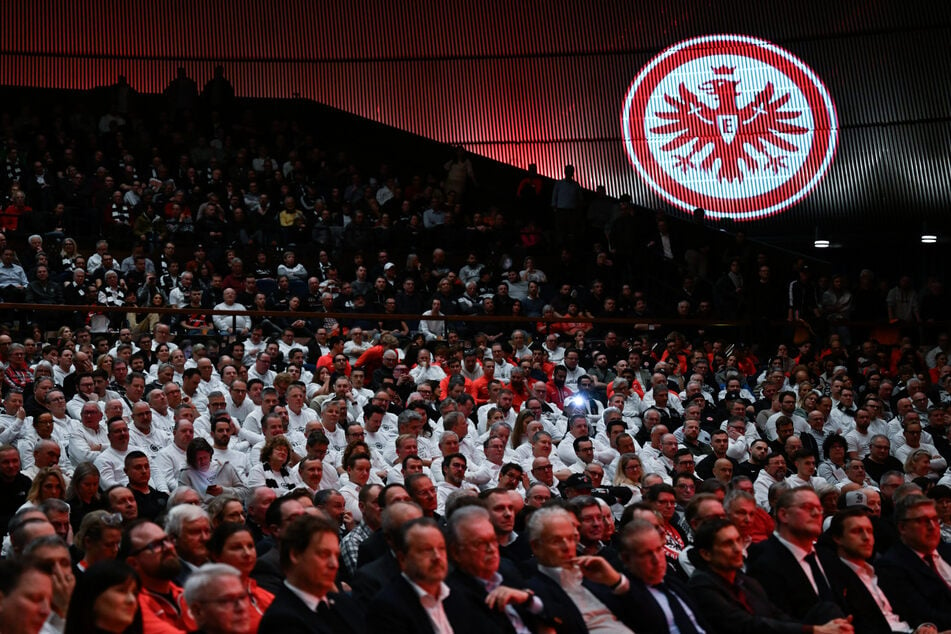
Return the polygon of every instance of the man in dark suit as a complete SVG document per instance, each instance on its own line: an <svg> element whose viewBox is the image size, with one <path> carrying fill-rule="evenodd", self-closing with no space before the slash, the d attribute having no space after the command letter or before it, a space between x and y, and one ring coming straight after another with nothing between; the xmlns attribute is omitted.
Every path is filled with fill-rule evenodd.
<svg viewBox="0 0 951 634"><path fill-rule="evenodd" d="M261 632L292 632L300 634L360 634L367 631L364 619L364 608L344 594L332 592L339 567L339 547L338 526L326 518L309 515L304 515L292 520L283 533L280 544L280 559L286 579L263 616L259 628Z"/></svg>
<svg viewBox="0 0 951 634"><path fill-rule="evenodd" d="M281 552L280 543L284 530L290 525L291 521L305 513L305 509L296 498L284 496L272 502L265 513L265 519L270 535L274 539L276 546L258 558L251 575L258 585L276 595L283 586L284 574L281 559Z"/></svg>
<svg viewBox="0 0 951 634"><path fill-rule="evenodd" d="M366 605L383 588L401 573L397 559L394 555L400 529L407 522L422 517L422 511L418 505L409 501L391 502L384 510L382 516L382 530L387 547L385 554L366 565L358 567L353 577L351 584L353 597L362 605Z"/></svg>
<svg viewBox="0 0 951 634"><path fill-rule="evenodd" d="M464 621L465 611L462 599L450 591L444 580L448 572L448 561L443 533L434 518L422 517L408 522L401 527L396 544L397 555L402 573L384 588L366 607L369 631L391 634L437 634L473 632L482 631L482 622Z"/></svg>
<svg viewBox="0 0 951 634"><path fill-rule="evenodd" d="M902 618L914 627L926 622L934 623L940 631L951 629L951 564L946 556L938 552L940 541L940 521L937 514L934 501L923 496L913 495L902 499L896 504L895 518L901 540L879 559L876 566L880 584L894 609Z"/></svg>
<svg viewBox="0 0 951 634"><path fill-rule="evenodd" d="M620 556L624 572L630 582L630 589L621 596L599 593L598 597L606 603L624 624L639 634L667 634L676 626L681 634L699 634L706 631L698 610L685 586L675 574L667 575L667 561L664 550L665 541L654 524L641 520L634 520L626 525L619 540Z"/></svg>
<svg viewBox="0 0 951 634"><path fill-rule="evenodd" d="M855 630L846 618L836 618L820 624L809 625L812 621L797 619L789 615L771 601L771 597L757 581L741 572L744 562L744 542L738 530L728 519L715 519L700 525L695 536L694 546L700 558L699 567L690 580L689 587L711 634L759 634L764 631L779 634L797 634L810 631L816 634L852 634Z"/></svg>
<svg viewBox="0 0 951 634"><path fill-rule="evenodd" d="M615 571L605 559L597 556L577 556L578 534L576 520L565 509L550 507L539 509L529 518L528 527L531 547L538 564L537 572L528 580L529 587L541 601L544 607L544 619L559 634L586 634L591 624L600 631L628 633L632 631L618 619L597 595L607 593L622 595L629 590L630 583L624 575Z"/></svg>
<svg viewBox="0 0 951 634"><path fill-rule="evenodd" d="M797 620L820 623L845 615L837 604L826 574L818 560L814 544L822 533L823 512L819 498L812 487L800 487L784 491L775 502L776 532L765 541L750 547L748 570L782 611Z"/></svg>
<svg viewBox="0 0 951 634"><path fill-rule="evenodd" d="M510 562L503 566L496 531L488 513L483 507L474 505L459 508L450 516L448 524L449 554L456 567L446 580L452 594L462 600L464 620L468 622L481 622L483 630L488 633L520 634L535 630L532 626L543 607L530 590L525 589L524 581Z"/></svg>
<svg viewBox="0 0 951 634"><path fill-rule="evenodd" d="M911 627L893 612L891 605L878 584L874 569L868 562L875 550L873 525L865 508L847 508L837 513L832 519L827 532L836 545L835 556L822 557L824 569L828 571L834 592L840 597L845 611L852 616L853 627L863 634L889 634L894 631L912 631ZM919 629L918 634L925 632L929 628Z"/></svg>

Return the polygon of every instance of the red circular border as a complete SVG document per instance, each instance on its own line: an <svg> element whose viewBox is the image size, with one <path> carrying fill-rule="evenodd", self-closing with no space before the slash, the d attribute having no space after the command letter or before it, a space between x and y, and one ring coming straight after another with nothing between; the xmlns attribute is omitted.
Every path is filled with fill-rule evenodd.
<svg viewBox="0 0 951 634"><path fill-rule="evenodd" d="M796 202L790 199L800 193L807 193L804 189L816 175L827 155L832 137L832 119L820 92L825 91L824 86L820 89L804 70L778 53L747 38L737 39L733 36L712 36L678 50L652 67L645 75L640 75L633 81L629 91L639 84L630 106L626 123L635 157L628 151L629 159L638 162L641 170L649 175L648 183L666 199L688 210L698 206L740 219L756 219L746 217L751 213L775 207L772 211L756 218L769 217ZM813 125L813 142L809 154L798 171L779 188L753 197L737 198L718 197L693 191L682 185L666 173L650 152L645 132L642 128L649 99L658 83L679 67L700 57L717 54L749 57L773 67L787 75L801 90L812 111ZM711 52L711 45L729 43L731 48ZM668 56L668 48L658 57ZM690 54L702 50L702 55ZM648 65L652 64L659 58L653 58ZM809 177L802 177L806 171Z"/></svg>

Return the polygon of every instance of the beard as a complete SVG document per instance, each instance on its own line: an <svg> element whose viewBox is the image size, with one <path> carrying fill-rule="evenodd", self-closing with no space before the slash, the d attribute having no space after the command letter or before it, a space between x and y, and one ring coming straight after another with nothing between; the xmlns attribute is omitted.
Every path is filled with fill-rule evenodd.
<svg viewBox="0 0 951 634"><path fill-rule="evenodd" d="M177 556L169 556L161 561L155 574L159 578L165 580L174 580L181 572L182 566Z"/></svg>

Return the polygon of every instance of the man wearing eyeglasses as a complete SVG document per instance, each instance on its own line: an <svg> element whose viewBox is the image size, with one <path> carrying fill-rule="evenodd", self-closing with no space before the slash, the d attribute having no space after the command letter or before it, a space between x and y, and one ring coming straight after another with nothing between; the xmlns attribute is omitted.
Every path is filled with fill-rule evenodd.
<svg viewBox="0 0 951 634"><path fill-rule="evenodd" d="M448 543L449 555L455 566L445 581L453 594L461 599L457 611L464 615L467 622L480 622L495 627L491 631L527 633L543 607L532 591L524 589L524 583L517 570L510 562L502 560L496 533L487 511L477 506L459 508L451 516L448 527Z"/></svg>
<svg viewBox="0 0 951 634"><path fill-rule="evenodd" d="M538 563L537 571L528 581L528 586L545 605L544 617L558 634L584 634L590 631L618 634L630 634L631 630L619 621L599 596L622 595L628 592L630 585L628 578L615 570L601 557L576 555L579 536L575 518L565 509L551 507L540 509L530 516L527 526L532 550Z"/></svg>
<svg viewBox="0 0 951 634"><path fill-rule="evenodd" d="M881 587L898 615L913 627L919 627L923 623L934 623L940 631L951 629L951 563L937 551L941 542L940 523L934 501L919 495L911 495L896 502L895 517L900 539L878 562L876 566Z"/></svg>
<svg viewBox="0 0 951 634"><path fill-rule="evenodd" d="M841 589L844 605L852 617L852 624L856 631L865 634L888 634L892 632L911 632L913 628L896 614L879 585L874 569L868 562L873 556L875 548L874 529L866 508L860 506L845 509L833 516L828 532L836 546L836 558L825 558L834 587ZM932 624L923 624L914 630L914 634L933 634L938 631Z"/></svg>
<svg viewBox="0 0 951 634"><path fill-rule="evenodd" d="M796 620L812 623L824 623L844 615L832 590L826 573L818 559L814 544L822 532L823 510L819 499L813 487L799 487L784 491L775 502L776 531L770 538L749 548L749 572L763 587L772 601L784 612Z"/></svg>
<svg viewBox="0 0 951 634"><path fill-rule="evenodd" d="M177 630L191 631L196 628L185 603L182 589L171 581L181 572L181 564L172 540L161 527L148 520L140 519L129 524L121 542L119 559L127 562L137 573L141 581L139 597L143 620L143 632L165 632Z"/></svg>
<svg viewBox="0 0 951 634"><path fill-rule="evenodd" d="M198 568L189 578L184 587L184 594L187 604L199 627L199 631L205 634L235 634L251 631L249 594L243 584L238 570L226 564L209 563Z"/></svg>

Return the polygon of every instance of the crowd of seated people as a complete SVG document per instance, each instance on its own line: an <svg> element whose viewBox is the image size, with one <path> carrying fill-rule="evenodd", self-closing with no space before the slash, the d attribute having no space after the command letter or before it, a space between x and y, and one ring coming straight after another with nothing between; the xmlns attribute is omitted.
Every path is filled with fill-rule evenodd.
<svg viewBox="0 0 951 634"><path fill-rule="evenodd" d="M110 112L99 121L64 115L46 135L32 118L11 121L5 172L11 195L0 246L2 407L0 414L0 528L6 537L0 569L0 632L578 632L914 632L951 631L951 442L951 378L940 281L918 294L910 278L884 289L868 271L853 292L835 275L824 281L800 261L790 281L742 239L709 251L696 224L673 230L665 219L637 217L627 201L591 201L589 244L545 255L545 222L510 230L500 212L473 213L464 197L434 179L382 172L369 179L341 159L325 161L310 141L292 141L293 123L275 121L265 148L251 120L212 126L204 136L184 120L178 145L142 154L148 135L137 112ZM462 152L446 166L448 182L472 195L474 169ZM99 148L85 159L69 135L90 126ZM873 323L893 324L903 337L889 346L873 337ZM645 273L663 279L671 293L654 294L641 288ZM55 305L55 311L27 310L21 303ZM714 330L714 315L739 324Z"/></svg>

